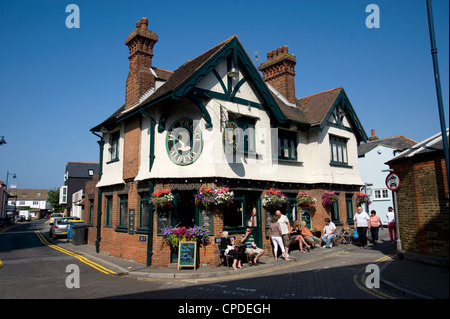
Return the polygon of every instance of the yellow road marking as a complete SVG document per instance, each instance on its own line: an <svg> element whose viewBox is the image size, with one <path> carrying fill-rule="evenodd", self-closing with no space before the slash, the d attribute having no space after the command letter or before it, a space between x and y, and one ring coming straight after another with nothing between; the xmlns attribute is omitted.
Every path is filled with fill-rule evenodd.
<svg viewBox="0 0 450 319"><path fill-rule="evenodd" d="M116 275L118 274L113 271L108 269L88 259L80 255L65 249L53 244L49 243L45 238L39 231L35 231L36 234L42 243L47 246L63 253L74 257L78 259L82 262L99 271L103 273L108 274Z"/></svg>
<svg viewBox="0 0 450 319"><path fill-rule="evenodd" d="M361 277L360 279L361 283L358 282L358 275L354 275L353 279L356 286L360 289L380 299L397 299L394 297L386 294L376 289L370 289L366 287L365 288L365 283L367 275L365 272L366 267L363 267ZM381 257L374 261L373 263L380 263L387 260L392 259L393 255L388 255Z"/></svg>

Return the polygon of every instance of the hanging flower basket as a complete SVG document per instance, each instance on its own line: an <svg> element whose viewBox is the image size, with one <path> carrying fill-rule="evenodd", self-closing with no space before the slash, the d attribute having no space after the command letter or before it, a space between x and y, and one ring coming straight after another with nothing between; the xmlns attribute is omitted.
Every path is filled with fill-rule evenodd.
<svg viewBox="0 0 450 319"><path fill-rule="evenodd" d="M303 206L311 206L315 204L316 202L316 198L313 197L306 192L304 192L300 191L297 196L297 201L298 205Z"/></svg>
<svg viewBox="0 0 450 319"><path fill-rule="evenodd" d="M166 189L163 189L159 192L153 192L151 200L153 204L156 208L157 209L171 208L173 205L173 201L174 197L170 190Z"/></svg>
<svg viewBox="0 0 450 319"><path fill-rule="evenodd" d="M287 202L288 200L287 196L283 194L280 190L278 190L271 188L265 195L263 201L262 199L262 204L265 209L267 209L271 210L283 207Z"/></svg>
<svg viewBox="0 0 450 319"><path fill-rule="evenodd" d="M215 195L214 202L215 205L226 205L228 206L233 203L234 197L234 193L227 188L223 188L215 191Z"/></svg>
<svg viewBox="0 0 450 319"><path fill-rule="evenodd" d="M335 193L334 191L330 192L325 192L322 196L322 203L324 207L330 206L332 203L337 202L338 202L339 198Z"/></svg>
<svg viewBox="0 0 450 319"><path fill-rule="evenodd" d="M197 205L199 204L203 204L208 210L208 205L214 204L215 202L216 191L214 189L210 188L201 188L199 192L195 195L194 194L195 200L195 204Z"/></svg>
<svg viewBox="0 0 450 319"><path fill-rule="evenodd" d="M365 203L365 204L370 205L371 203L369 196L368 196L363 193L356 193L356 202L357 206L360 206Z"/></svg>

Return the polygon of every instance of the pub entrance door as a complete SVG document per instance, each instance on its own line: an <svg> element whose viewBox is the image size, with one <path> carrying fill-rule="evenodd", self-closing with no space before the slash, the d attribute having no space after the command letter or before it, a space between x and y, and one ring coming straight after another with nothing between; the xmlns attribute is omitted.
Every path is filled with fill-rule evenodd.
<svg viewBox="0 0 450 319"><path fill-rule="evenodd" d="M196 190L185 190L181 191L175 190L173 191L174 199L174 208L172 212L171 225L174 227L183 227L190 228L195 225L196 215L196 207L194 199L194 194L196 194ZM178 263L178 249L173 249L171 256L171 263Z"/></svg>

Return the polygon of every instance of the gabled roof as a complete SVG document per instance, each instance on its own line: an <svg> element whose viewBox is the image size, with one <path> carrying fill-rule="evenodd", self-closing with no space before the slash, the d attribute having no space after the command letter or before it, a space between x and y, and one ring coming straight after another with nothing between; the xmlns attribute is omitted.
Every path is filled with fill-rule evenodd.
<svg viewBox="0 0 450 319"><path fill-rule="evenodd" d="M40 201L45 201L47 198L48 193L48 189L8 189L9 197L15 197L17 194L17 200L20 201L20 200L27 201L35 200Z"/></svg>
<svg viewBox="0 0 450 319"><path fill-rule="evenodd" d="M357 137L358 141L364 141L368 139L366 134L342 86L334 89L329 90L305 97L298 99L295 106L282 101L281 99L276 99L282 111L290 120L301 123L306 124L311 128L317 127L315 128L323 129L327 124L330 117L337 107L340 105L350 122L353 130Z"/></svg>
<svg viewBox="0 0 450 319"><path fill-rule="evenodd" d="M402 135L397 135L399 136L395 136L381 139L377 139L369 141L365 143L361 143L358 147L358 157L361 157L372 150L378 146L383 146L397 150L402 151L409 148L418 143L413 140Z"/></svg>
<svg viewBox="0 0 450 319"><path fill-rule="evenodd" d="M263 100L263 106L274 116L275 120L282 124L287 122L291 122L307 128L314 128L323 129L338 105L344 110L350 122L358 141L364 141L368 138L343 88L341 87L298 99L295 105L290 103L273 89L264 82L259 72L255 67L236 35L212 48L192 60L188 61L170 74L166 71L164 80L168 79L160 87L146 95L140 103L125 111L123 106L105 121L90 130L93 132L100 131L102 127L121 121L167 99L178 100L186 96L192 98L192 89L224 59L232 56L234 64L240 64L240 69L248 80L252 81ZM200 105L200 108L208 123L209 117L208 110Z"/></svg>

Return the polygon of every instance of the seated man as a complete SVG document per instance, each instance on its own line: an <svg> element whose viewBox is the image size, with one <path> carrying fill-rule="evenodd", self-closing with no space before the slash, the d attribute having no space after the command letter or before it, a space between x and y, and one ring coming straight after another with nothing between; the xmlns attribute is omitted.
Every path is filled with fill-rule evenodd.
<svg viewBox="0 0 450 319"><path fill-rule="evenodd" d="M255 243L254 237L251 233L252 230L249 228L247 228L245 234L240 237L241 242L245 244L246 246L246 252L249 256L249 265L252 265L252 259L254 265L258 265L260 263L258 259L261 256L266 252L262 249L257 247ZM255 256L254 260L253 261L253 256Z"/></svg>
<svg viewBox="0 0 450 319"><path fill-rule="evenodd" d="M325 248L331 248L332 246L332 241L335 237L336 226L335 225L329 218L325 218L325 224L326 224L323 229L323 234L324 234L321 239L325 244Z"/></svg>

